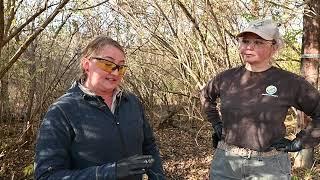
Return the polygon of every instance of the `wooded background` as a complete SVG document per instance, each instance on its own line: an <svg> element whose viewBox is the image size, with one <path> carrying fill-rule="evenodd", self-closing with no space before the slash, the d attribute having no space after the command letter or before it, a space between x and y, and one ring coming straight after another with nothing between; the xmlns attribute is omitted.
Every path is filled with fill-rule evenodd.
<svg viewBox="0 0 320 180"><path fill-rule="evenodd" d="M208 168L209 158L202 166L201 173L191 168L186 172L180 169L171 169L175 153L189 153L190 151L183 152L184 148L174 151L167 142L171 139L165 137L174 132L178 145L182 141L189 141L194 147L201 146L197 140L202 137L204 157L211 157L210 126L202 117L198 95L199 91L209 79L217 73L243 63L237 51L236 34L247 25L249 21L259 18L267 18L278 21L286 45L274 60L274 65L301 75L318 88L320 43L320 0L272 0L268 1L250 0L109 0L79 0L0 0L0 119L0 137L1 141L0 158L0 178L27 179L32 177L34 143L38 127L49 105L65 92L79 76L79 56L82 48L94 37L102 34L107 35L118 41L125 47L129 69L123 84L142 99L158 139L162 155L164 156L165 166L169 179L202 179ZM319 172L318 148L307 153L311 157L306 164L308 168L293 174L298 178L315 178ZM288 116L287 124L289 137L305 126L307 118L293 110ZM23 162L15 161L18 156L23 156ZM191 138L180 137L182 131ZM317 54L303 57L302 54ZM192 163L185 159L184 163Z"/></svg>

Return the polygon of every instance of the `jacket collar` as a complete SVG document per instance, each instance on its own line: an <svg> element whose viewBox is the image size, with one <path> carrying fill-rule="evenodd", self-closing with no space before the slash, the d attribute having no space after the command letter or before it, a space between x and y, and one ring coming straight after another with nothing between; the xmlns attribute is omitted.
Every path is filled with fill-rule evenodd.
<svg viewBox="0 0 320 180"><path fill-rule="evenodd" d="M81 95L85 100L94 100L98 99L102 101L102 102L104 101L102 97L97 95L84 86L78 81L75 81L71 86L67 92L70 93L77 93ZM127 98L125 94L127 94L121 88L117 88L114 92L113 95L113 99L112 104L111 111L114 112L116 106L119 102L120 98L122 100L126 100Z"/></svg>

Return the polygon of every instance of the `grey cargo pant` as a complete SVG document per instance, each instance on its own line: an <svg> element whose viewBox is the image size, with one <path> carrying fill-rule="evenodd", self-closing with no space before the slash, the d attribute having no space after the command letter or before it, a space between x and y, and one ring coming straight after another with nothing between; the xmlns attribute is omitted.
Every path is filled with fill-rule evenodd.
<svg viewBox="0 0 320 180"><path fill-rule="evenodd" d="M288 154L284 152L273 156L261 157L242 157L233 153L220 149L216 149L212 162L210 170L210 180L291 180L291 167L290 160Z"/></svg>

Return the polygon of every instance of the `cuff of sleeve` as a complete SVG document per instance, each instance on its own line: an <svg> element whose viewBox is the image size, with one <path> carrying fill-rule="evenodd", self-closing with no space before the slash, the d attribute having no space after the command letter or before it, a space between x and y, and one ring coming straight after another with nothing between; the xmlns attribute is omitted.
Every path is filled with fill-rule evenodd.
<svg viewBox="0 0 320 180"><path fill-rule="evenodd" d="M96 179L98 180L111 179L115 180L116 178L116 163L109 163L104 165L98 166L97 165L96 172Z"/></svg>
<svg viewBox="0 0 320 180"><path fill-rule="evenodd" d="M218 125L221 126L223 125L223 122L221 120L217 120L212 123L212 127L214 127Z"/></svg>

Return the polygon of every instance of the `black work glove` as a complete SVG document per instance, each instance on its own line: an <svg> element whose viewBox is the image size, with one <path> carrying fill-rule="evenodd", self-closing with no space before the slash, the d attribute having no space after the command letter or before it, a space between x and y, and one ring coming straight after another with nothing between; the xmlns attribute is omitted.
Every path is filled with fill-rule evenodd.
<svg viewBox="0 0 320 180"><path fill-rule="evenodd" d="M143 174L146 172L147 168L150 168L152 165L154 161L154 160L151 155L135 155L128 158L120 160L121 161L116 162L116 175L117 179L119 179L134 175L138 175Z"/></svg>
<svg viewBox="0 0 320 180"><path fill-rule="evenodd" d="M295 152L299 151L303 149L301 140L297 139L290 140L285 138L283 138L281 139L276 141L270 146L276 148L276 150L280 151L289 152Z"/></svg>
<svg viewBox="0 0 320 180"><path fill-rule="evenodd" d="M218 143L222 138L222 132L223 126L222 122L218 121L220 122L215 123L213 127L214 131L212 135L212 143L214 148L217 148L218 144Z"/></svg>

